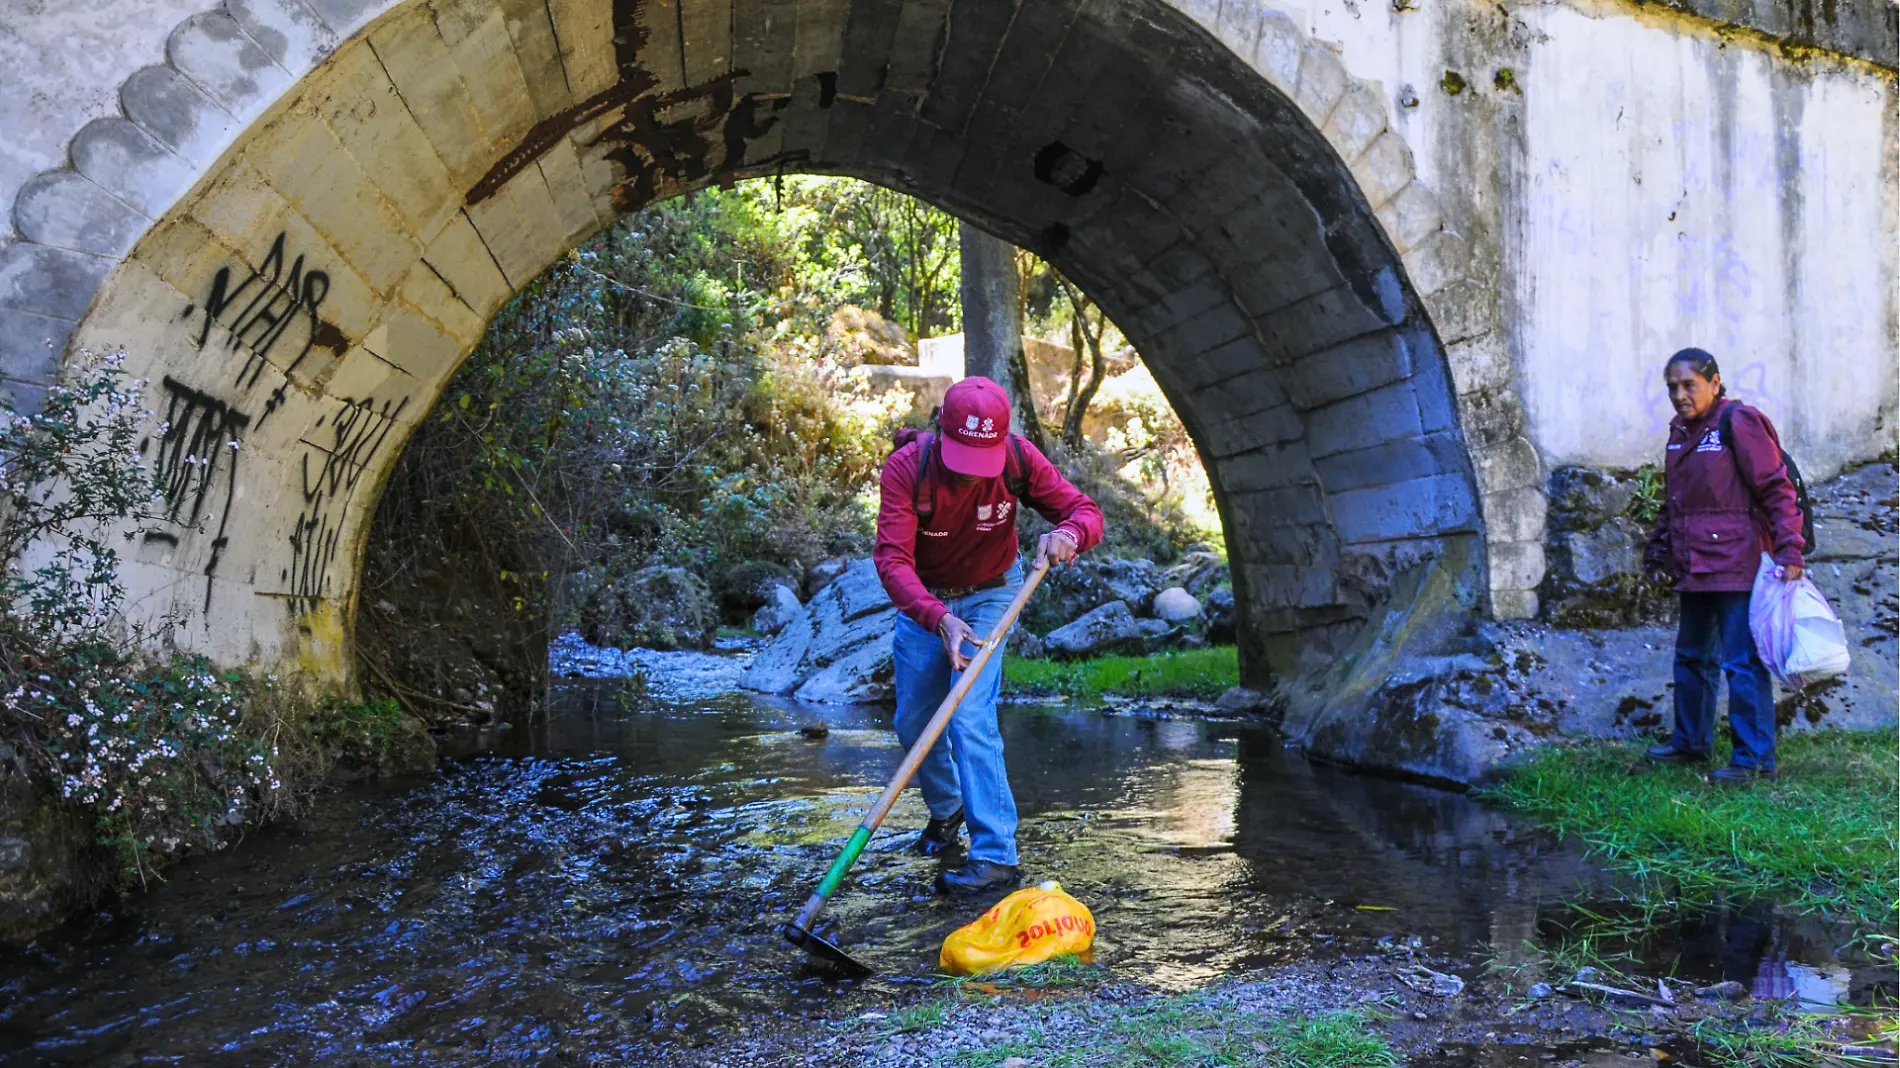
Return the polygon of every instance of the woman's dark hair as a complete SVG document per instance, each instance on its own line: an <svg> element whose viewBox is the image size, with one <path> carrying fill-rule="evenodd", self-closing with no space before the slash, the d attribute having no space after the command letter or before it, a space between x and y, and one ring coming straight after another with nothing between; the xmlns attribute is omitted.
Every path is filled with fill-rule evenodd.
<svg viewBox="0 0 1900 1068"><path fill-rule="evenodd" d="M1698 348L1686 348L1677 352L1666 361L1665 370L1679 363L1687 364L1699 376L1712 381L1720 372L1716 359L1709 353ZM1726 396L1726 386L1718 387L1718 396Z"/></svg>

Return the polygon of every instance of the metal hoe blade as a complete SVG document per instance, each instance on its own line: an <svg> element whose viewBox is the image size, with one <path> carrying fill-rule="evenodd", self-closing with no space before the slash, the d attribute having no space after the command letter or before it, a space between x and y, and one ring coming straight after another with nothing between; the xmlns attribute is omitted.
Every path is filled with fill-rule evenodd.
<svg viewBox="0 0 1900 1068"><path fill-rule="evenodd" d="M788 922L780 930L787 941L800 948L817 960L840 970L852 978L864 978L874 974L874 969L857 960L840 948L815 933Z"/></svg>

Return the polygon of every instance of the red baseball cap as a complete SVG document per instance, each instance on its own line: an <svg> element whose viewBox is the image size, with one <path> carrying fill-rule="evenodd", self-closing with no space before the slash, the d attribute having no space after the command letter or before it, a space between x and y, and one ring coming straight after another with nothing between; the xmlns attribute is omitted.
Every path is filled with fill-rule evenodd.
<svg viewBox="0 0 1900 1068"><path fill-rule="evenodd" d="M1007 393L995 382L982 376L970 376L956 383L947 391L940 415L942 460L948 469L962 475L987 478L997 477L1005 468L1007 439L1010 425L1010 403Z"/></svg>

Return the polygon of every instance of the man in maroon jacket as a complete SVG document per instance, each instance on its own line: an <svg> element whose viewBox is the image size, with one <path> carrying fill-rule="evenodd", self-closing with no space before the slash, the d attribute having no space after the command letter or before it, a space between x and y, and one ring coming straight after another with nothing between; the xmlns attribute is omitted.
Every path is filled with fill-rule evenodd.
<svg viewBox="0 0 1900 1068"><path fill-rule="evenodd" d="M874 559L882 583L900 612L893 644L898 736L906 748L912 745L1023 584L1024 572L1018 553L1016 518L1022 504L1034 508L1057 527L1039 540L1036 560L1064 565L1101 540L1104 522L1099 507L1070 483L1032 444L1009 432L1010 406L1006 391L985 377L967 377L950 388L940 412L941 432L922 436L895 451L884 464ZM959 825L968 823L971 841L967 861L959 870L941 873L936 884L942 893L980 893L1017 883L1016 807L1007 778L996 710L1003 661L993 655L915 776L931 816L918 841L919 852L933 856L956 843Z"/></svg>
<svg viewBox="0 0 1900 1068"><path fill-rule="evenodd" d="M1673 582L1681 601L1675 663L1674 732L1670 742L1648 750L1648 760L1671 764L1703 764L1713 750L1717 675L1727 675L1733 752L1730 765L1709 775L1712 782L1736 784L1777 776L1776 725L1771 676L1756 651L1749 625L1749 605L1762 553L1769 553L1787 581L1803 576L1803 518L1774 426L1762 412L1727 396L1715 358L1693 347L1674 354L1665 366L1665 383L1677 415L1671 423L1665 461L1663 502L1644 559L1654 578Z"/></svg>

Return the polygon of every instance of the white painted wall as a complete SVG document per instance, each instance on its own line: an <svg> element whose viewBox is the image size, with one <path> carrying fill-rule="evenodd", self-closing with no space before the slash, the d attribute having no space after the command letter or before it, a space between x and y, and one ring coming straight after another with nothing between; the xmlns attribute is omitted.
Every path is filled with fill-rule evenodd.
<svg viewBox="0 0 1900 1068"><path fill-rule="evenodd" d="M22 183L40 171L63 165L68 142L76 131L92 119L118 114L118 88L132 72L163 61L167 36L178 23L210 6L205 0L0 0L0 205L11 206ZM14 236L11 217L0 223L0 245Z"/></svg>
<svg viewBox="0 0 1900 1068"><path fill-rule="evenodd" d="M1660 383L1660 363L1673 351L1693 344L1717 355L1734 394L1765 409L1812 478L1877 454L1894 443L1900 351L1895 81L1866 65L1821 59L1797 63L1688 21L1582 2L1512 7L1508 21L1489 3L1432 4L1398 13L1385 0L1317 0L1302 16L1315 38L1335 42L1351 74L1384 80L1397 127L1414 150L1419 177L1437 191L1453 226L1496 247L1506 334L1533 440L1547 465L1633 466L1659 460L1670 415ZM1464 75L1471 88L1451 97L1437 84L1448 69ZM1491 78L1508 65L1521 92L1499 91Z"/></svg>

